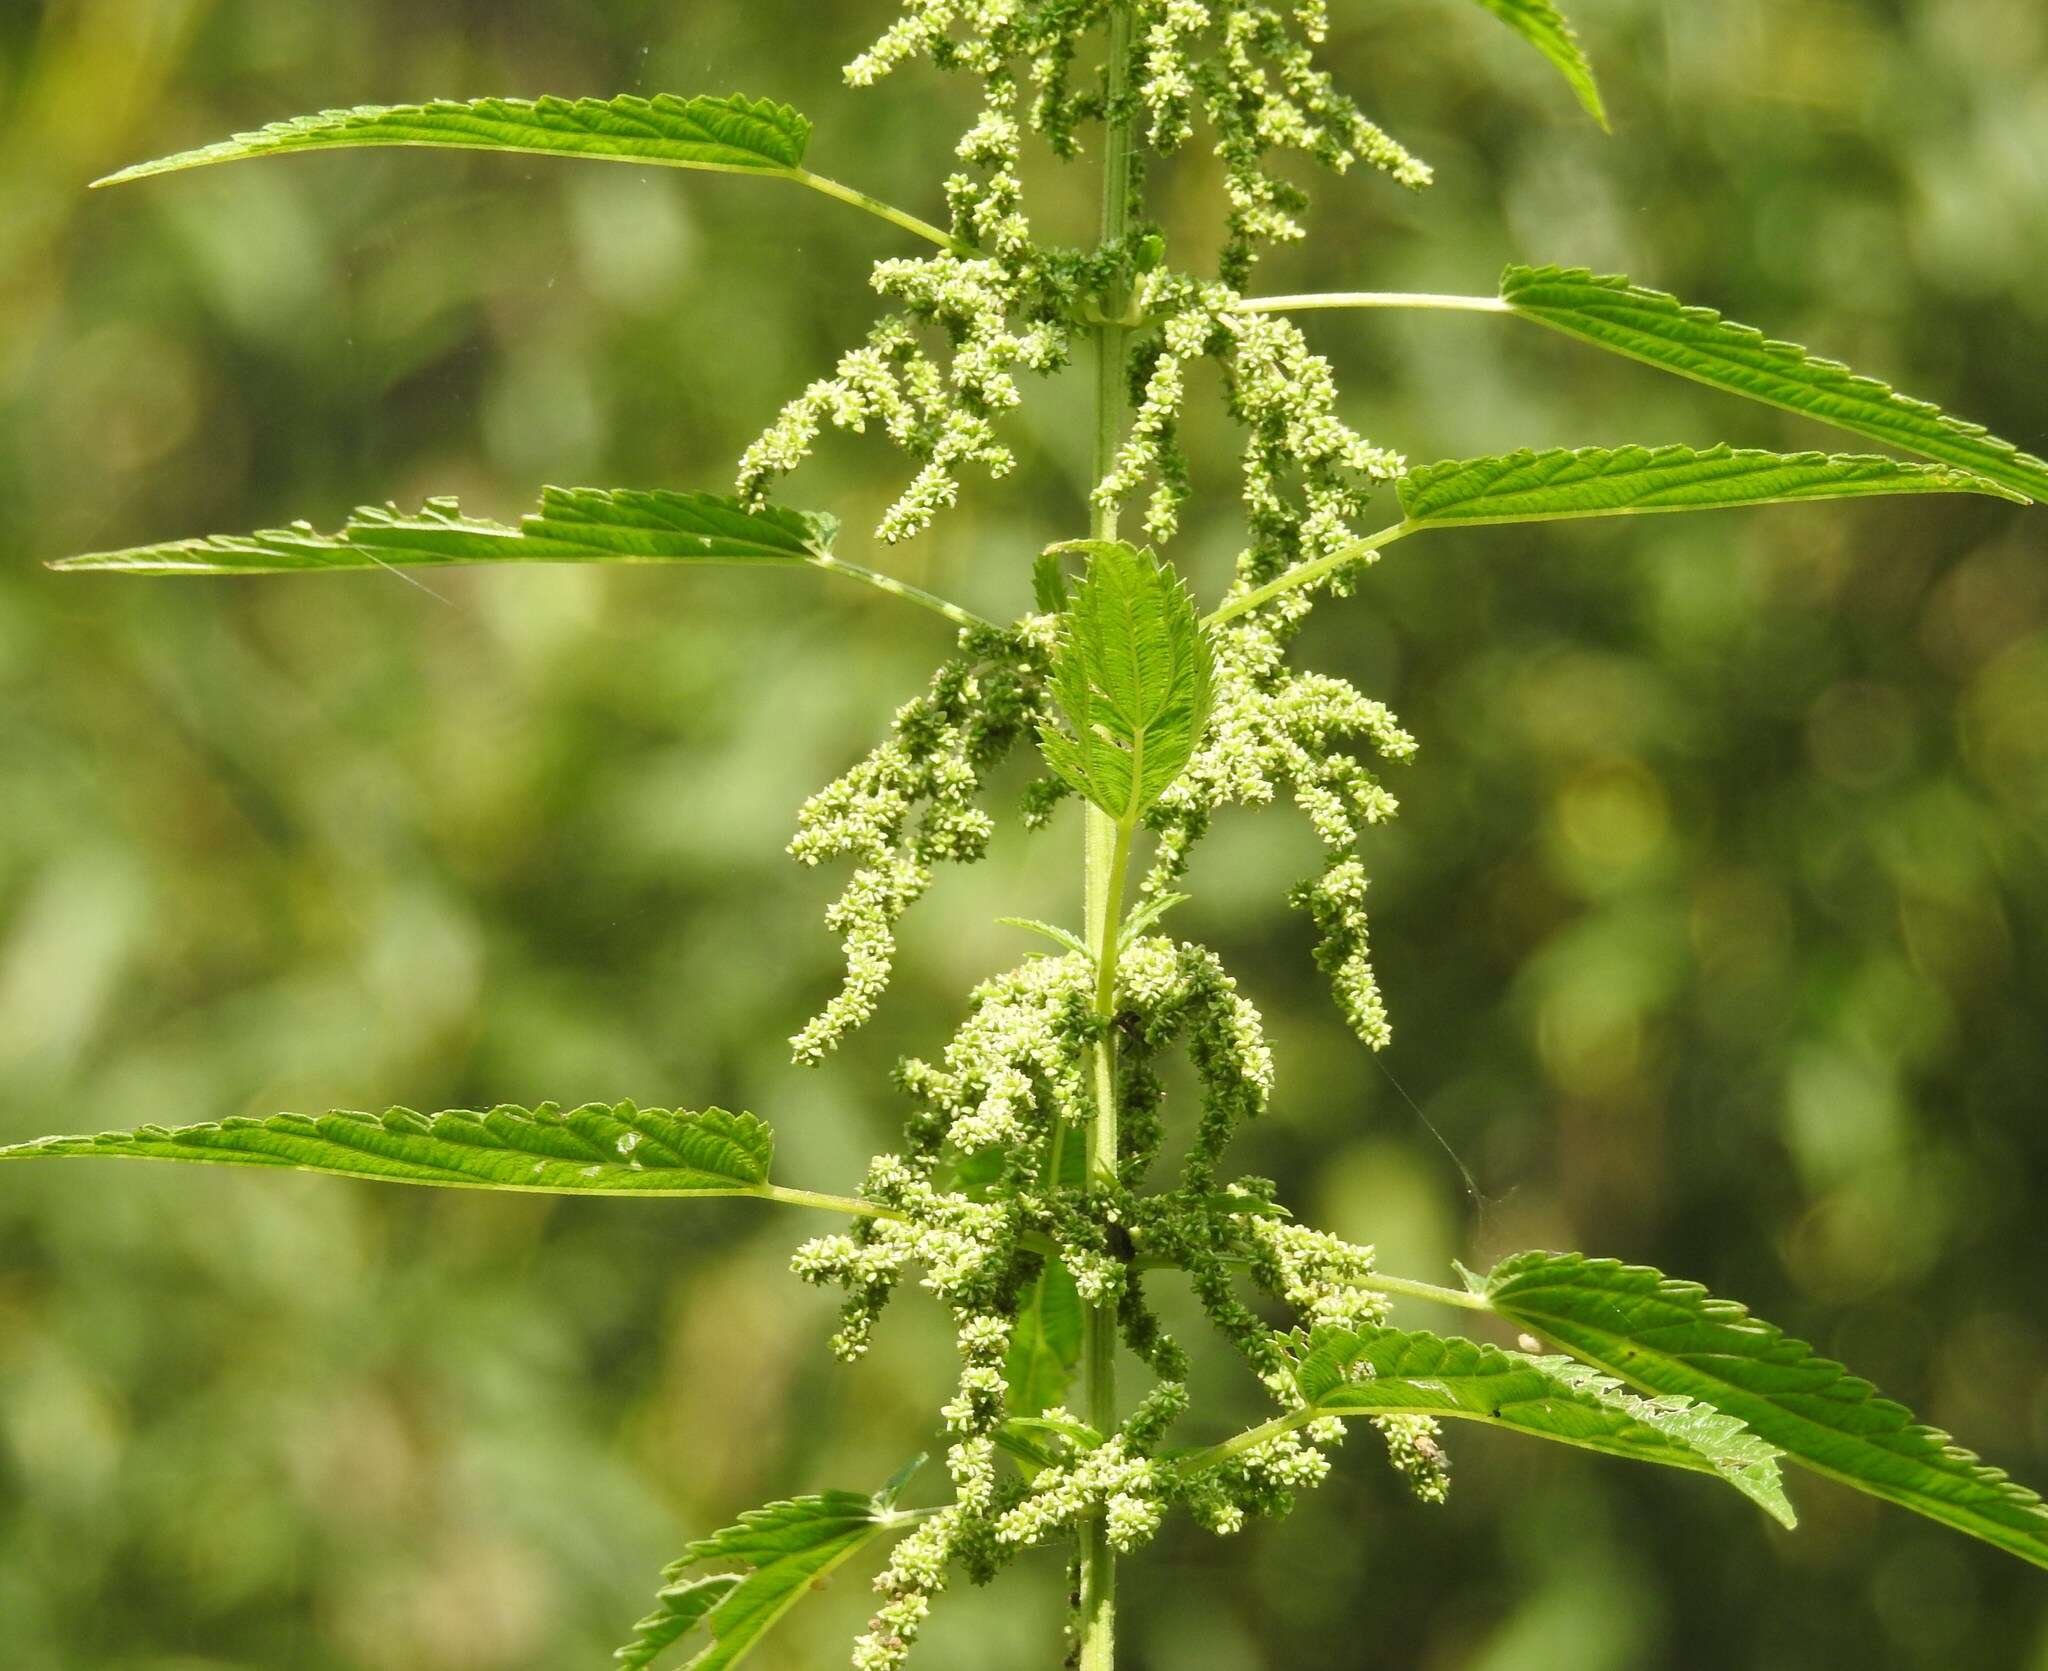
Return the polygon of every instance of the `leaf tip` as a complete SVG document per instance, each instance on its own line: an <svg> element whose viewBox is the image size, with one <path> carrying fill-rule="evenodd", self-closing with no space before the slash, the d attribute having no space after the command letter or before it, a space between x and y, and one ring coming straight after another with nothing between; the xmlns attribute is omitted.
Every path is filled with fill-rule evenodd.
<svg viewBox="0 0 2048 1671"><path fill-rule="evenodd" d="M88 182L88 190L96 190L130 183L164 173L180 170L192 166L190 159L193 154L188 152L166 157L150 159L128 165Z"/></svg>

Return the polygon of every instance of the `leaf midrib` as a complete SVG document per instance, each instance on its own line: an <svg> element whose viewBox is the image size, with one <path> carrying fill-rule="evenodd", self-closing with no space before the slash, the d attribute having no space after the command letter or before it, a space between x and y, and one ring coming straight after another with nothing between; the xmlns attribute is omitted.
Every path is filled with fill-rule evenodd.
<svg viewBox="0 0 2048 1671"><path fill-rule="evenodd" d="M393 1158L393 1166L407 1169L405 1173L293 1160L252 1151L166 1143L165 1147L190 1148L188 1154L145 1154L112 1148L60 1147L80 1140L52 1139L47 1149L30 1142L0 1153L0 1163L19 1160L88 1159L174 1164L265 1167L351 1180L531 1194L616 1193L650 1197L691 1197L773 1196L775 1185L725 1182L699 1187L670 1183L651 1185L595 1185L574 1192L559 1185L518 1183L484 1178L448 1168L440 1163ZM604 1177L657 1178L665 1171L709 1178L720 1176L683 1167L644 1168L636 1172L615 1162L579 1162L560 1157L535 1157L544 1163L574 1168L585 1165L602 1167Z"/></svg>

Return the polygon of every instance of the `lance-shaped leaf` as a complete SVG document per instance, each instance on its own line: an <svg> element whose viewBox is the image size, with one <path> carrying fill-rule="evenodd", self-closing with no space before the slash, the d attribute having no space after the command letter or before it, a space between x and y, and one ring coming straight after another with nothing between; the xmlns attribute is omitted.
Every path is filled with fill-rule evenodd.
<svg viewBox="0 0 2048 1671"><path fill-rule="evenodd" d="M2048 1508L2041 1499L1878 1392L1868 1383L1735 1304L1648 1268L1566 1254L1534 1252L1507 1259L1474 1287L1495 1311L1613 1375L1655 1393L1692 1397L1726 1412L1809 1469L1977 1536L2040 1566L2048 1566Z"/></svg>
<svg viewBox="0 0 2048 1671"><path fill-rule="evenodd" d="M1999 483L2033 501L2048 500L2048 463L1969 423L1796 345L1768 339L1754 328L1727 321L1710 309L1687 306L1667 294L1635 286L1622 276L1597 276L1584 269L1509 267L1502 278L1501 298L1514 313L1572 336L1737 395L1790 410L1919 456L1935 459Z"/></svg>
<svg viewBox="0 0 2048 1671"><path fill-rule="evenodd" d="M1189 902L1192 896L1175 892L1164 892L1142 902L1125 917L1118 936L1120 948L1127 950L1139 939L1156 927L1167 914L1180 905Z"/></svg>
<svg viewBox="0 0 2048 1671"><path fill-rule="evenodd" d="M60 570L214 574L295 572L518 562L760 563L797 564L826 561L838 527L834 518L770 506L755 511L732 499L707 494L548 487L538 511L511 527L464 515L454 498L433 498L416 514L389 507L359 509L336 534L322 534L303 522L283 530L210 537L62 559L51 566Z"/></svg>
<svg viewBox="0 0 2048 1671"><path fill-rule="evenodd" d="M1525 1434L1641 1461L1709 1473L1723 1479L1788 1527L1796 1522L1779 1480L1775 1450L1734 1417L1683 1397L1638 1397L1596 1370L1563 1357L1538 1357L1465 1340L1420 1332L1382 1331L1319 1331L1297 1368L1297 1388L1308 1407L1319 1414L1410 1415L1476 1420Z"/></svg>
<svg viewBox="0 0 2048 1671"><path fill-rule="evenodd" d="M1126 828L1132 827L1185 769L1206 726L1213 698L1213 656L1192 600L1178 577L1151 555L1122 542L1081 542L1090 558L1088 569L1063 614L1052 690L1070 729L1045 726L1041 745L1055 774Z"/></svg>
<svg viewBox="0 0 2048 1671"><path fill-rule="evenodd" d="M852 579L942 615L960 627L988 627L990 623L927 590L832 555L839 523L831 516L772 506L753 508L731 498L699 493L548 487L538 511L509 526L465 515L456 500L437 497L413 514L391 506L359 509L336 534L321 533L306 523L251 534L215 536L67 558L49 565L58 571L192 574L292 573L507 563L573 563L807 565Z"/></svg>
<svg viewBox="0 0 2048 1671"><path fill-rule="evenodd" d="M1085 957L1091 956L1085 943L1081 938L1065 928L1036 919L1016 917L996 918L998 925L1025 930L1061 947L1065 951Z"/></svg>
<svg viewBox="0 0 2048 1671"><path fill-rule="evenodd" d="M875 1495L840 1490L776 1503L744 1513L737 1523L691 1545L664 1575L668 1582L656 1611L637 1626L636 1640L614 1656L627 1671L648 1671L663 1652L702 1626L711 1642L688 1662L688 1671L723 1671L744 1659L772 1627L810 1589L879 1536L908 1529L925 1516L895 1508L896 1497L918 1464L913 1463ZM715 1570L734 1566L743 1569L736 1573Z"/></svg>
<svg viewBox="0 0 2048 1671"><path fill-rule="evenodd" d="M1588 113L1605 129L1609 125L1593 71L1569 23L1549 0L1478 0L1479 4L1528 40L1561 72Z"/></svg>
<svg viewBox="0 0 2048 1671"><path fill-rule="evenodd" d="M405 1109L236 1119L175 1129L152 1126L94 1136L52 1137L0 1149L0 1161L77 1157L134 1158L282 1168L427 1185L579 1194L603 1193L657 1196L765 1194L774 1145L769 1127L748 1113L643 1109L622 1103L588 1105L565 1111L552 1104L424 1115Z"/></svg>
<svg viewBox="0 0 2048 1671"><path fill-rule="evenodd" d="M1521 451L1508 455L1447 461L1412 470L1399 482L1399 496L1410 523L1420 526L1514 523L1623 514L1708 510L1798 501L1915 493L1978 493L2026 503L2024 496L1983 477L1938 465L1911 465L1872 455L1785 454L1720 445L1704 452L1685 447Z"/></svg>
<svg viewBox="0 0 2048 1671"><path fill-rule="evenodd" d="M712 171L793 174L801 168L811 132L810 122L787 105L740 96L687 98L664 94L650 99L627 95L609 99L487 99L334 110L281 122L204 147L127 168L96 183L108 185L229 161L308 150L380 146L455 148L594 158Z"/></svg>

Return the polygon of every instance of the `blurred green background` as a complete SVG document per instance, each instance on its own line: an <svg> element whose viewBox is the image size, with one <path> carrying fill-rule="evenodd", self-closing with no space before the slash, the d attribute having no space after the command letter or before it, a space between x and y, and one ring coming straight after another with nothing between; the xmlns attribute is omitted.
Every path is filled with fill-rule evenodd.
<svg viewBox="0 0 2048 1671"><path fill-rule="evenodd" d="M887 228L770 182L415 152L290 159L87 196L107 168L309 108L444 95L744 90L792 99L818 120L817 166L930 213L965 91L922 71L860 96L835 76L889 8L865 0L13 0L0 33L0 1138L291 1109L601 1098L752 1107L780 1129L787 1180L843 1188L899 1121L887 1063L940 1046L968 985L1029 949L997 914L1072 915L1075 830L1004 835L979 871L950 876L909 924L900 980L878 1024L818 1073L790 1068L782 1042L831 986L836 956L817 916L838 883L780 855L798 800L864 749L947 646L935 622L814 574L553 571L236 581L58 580L44 558L447 493L511 516L546 482L720 487L753 431L862 329ZM1276 1035L1283 1094L1242 1155L1303 1207L1417 1275L1531 1245L1585 1246L1696 1277L1817 1341L2020 1475L2047 1484L2048 522L1995 502L1905 502L1433 537L1316 620L1303 654L1389 698L1423 744L1398 823L1366 843L1397 1042L1379 1067L1343 1031L1282 894L1316 856L1291 812L1224 819L1178 922L1224 949ZM824 1352L833 1303L781 1271L803 1220L749 1203L550 1204L185 1169L60 1165L0 1175L0 1664L23 1671L527 1671L603 1664L682 1542L774 1494L875 1481L928 1440L949 1341L914 1301L852 1372ZM1719 306L2048 449L2048 11L2020 0L1578 0L1619 131L1600 136L1537 57L1462 0L1339 4L1334 59L1375 112L1440 170L1418 200L1366 175L1319 188L1318 241L1267 264L1263 285L1485 290L1508 259L1589 263ZM1363 1442L1292 1521L1225 1543L1173 1534L1125 1570L1132 1669L2048 1668L2048 1590L2020 1562L1802 1476L1796 1537L1699 1483L1460 1431L1452 1506L1416 1508ZM1494 319L1325 315L1307 328L1345 374L1350 417L1418 460L1536 443L1827 443L1825 433ZM1018 432L1024 470L883 564L1003 616L1025 607L1029 553L1080 525L1076 379L1035 392ZM1056 1664L1058 1559L1042 1554L937 1615L924 1662L984 1671ZM898 466L869 442L838 441L788 495L871 527ZM763 1666L832 1666L867 1610L853 1575L792 1620ZM1196 425L1207 496L1178 555L1214 590L1234 547L1223 433ZM1192 159L1160 184L1182 260L1217 206L1213 170ZM1053 178L1043 224L1079 235L1085 183ZM1220 1370L1203 1386L1216 1432L1255 1398ZM1471 1169L1472 1191L1392 1079Z"/></svg>

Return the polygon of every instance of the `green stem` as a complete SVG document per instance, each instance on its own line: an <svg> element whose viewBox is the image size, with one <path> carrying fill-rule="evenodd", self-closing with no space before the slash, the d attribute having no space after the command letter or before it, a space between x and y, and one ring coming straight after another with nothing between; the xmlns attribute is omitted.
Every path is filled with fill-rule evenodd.
<svg viewBox="0 0 2048 1671"><path fill-rule="evenodd" d="M1462 1310L1493 1314L1495 1308L1483 1297L1468 1291L1377 1273L1366 1276L1353 1276L1346 1279L1347 1286L1390 1295L1423 1300ZM1139 1256L1131 1262L1131 1268L1139 1273L1185 1269L1182 1260L1174 1255ZM1239 1256L1218 1256L1217 1263L1231 1267L1248 1266L1251 1261Z"/></svg>
<svg viewBox="0 0 2048 1671"><path fill-rule="evenodd" d="M1470 1292L1414 1280L1374 1273L1369 1276L1346 1278L1350 1285L1391 1295L1421 1299L1468 1311L1490 1312L1494 1309L1485 1298Z"/></svg>
<svg viewBox="0 0 2048 1671"><path fill-rule="evenodd" d="M905 1215L894 1209L852 1197L773 1185L763 1185L749 1193L773 1202L833 1212L853 1217L874 1218L902 1221Z"/></svg>
<svg viewBox="0 0 2048 1671"><path fill-rule="evenodd" d="M1246 1430L1223 1442L1179 1459L1175 1466L1183 1475L1198 1474L1303 1426L1325 1413L1312 1407L1286 1413L1258 1426Z"/></svg>
<svg viewBox="0 0 2048 1671"><path fill-rule="evenodd" d="M1122 890L1122 863L1128 856L1129 834L1091 803L1084 812L1084 884L1087 941L1098 971L1095 1011L1102 1029L1091 1051L1095 1114L1087 1129L1084 1174L1091 1188L1115 1175L1118 1161L1117 1105L1115 1091L1114 987L1118 947L1117 903ZM1114 1671L1115 1557L1102 1515L1083 1520L1080 1530L1080 1671ZM1117 1318L1114 1303L1085 1308L1082 1318L1081 1386L1084 1417L1099 1433L1114 1433L1118 1420L1116 1373Z"/></svg>
<svg viewBox="0 0 2048 1671"><path fill-rule="evenodd" d="M812 566L853 579L932 611L963 628L977 627L997 631L995 623L924 589L886 574L821 552L807 559Z"/></svg>
<svg viewBox="0 0 2048 1671"><path fill-rule="evenodd" d="M745 1195L778 1203L838 1213L851 1217L907 1222L908 1215L899 1210L859 1198L774 1185L762 1185L746 1190L688 1193ZM1055 1256L1059 1251L1058 1244L1050 1237L1036 1231L1027 1231L1019 1237L1019 1245L1029 1251L1045 1256Z"/></svg>
<svg viewBox="0 0 2048 1671"><path fill-rule="evenodd" d="M1099 920L1091 913L1090 924L1091 948L1097 963L1096 1016L1107 1022L1115 1016L1115 985L1121 946L1122 903L1133 834L1132 826L1120 823L1112 826L1114 832ZM1114 1152L1116 1135L1114 1119L1105 1121L1098 1108L1099 1146Z"/></svg>
<svg viewBox="0 0 2048 1671"><path fill-rule="evenodd" d="M1236 312L1292 312L1337 309L1404 309L1506 313L1513 311L1507 303L1495 297L1399 292L1332 292L1244 298L1237 305Z"/></svg>
<svg viewBox="0 0 2048 1671"><path fill-rule="evenodd" d="M1091 1186L1116 1172L1118 1146L1113 1013L1119 906L1130 835L1091 803L1084 812L1084 894L1087 938L1098 967L1096 1010L1104 1025L1092 1052L1096 1110L1088 1133L1086 1174ZM1113 0L1108 16L1104 77L1106 97L1101 237L1104 247L1120 244L1128 233L1133 192L1133 138L1128 96L1132 28L1129 0ZM1116 510L1093 495L1112 470L1126 415L1126 328L1121 322L1127 298L1109 297L1093 341L1096 384L1091 530L1094 539L1113 540L1118 532ZM1079 1671L1113 1671L1115 1655L1115 1556L1102 1515L1087 1518L1080 1527ZM1101 1433L1114 1434L1118 1424L1116 1385L1117 1309L1111 1304L1084 1310L1081 1373L1084 1418Z"/></svg>
<svg viewBox="0 0 2048 1671"><path fill-rule="evenodd" d="M802 185L855 207L948 251L960 248L958 241L947 232L909 213L857 189L801 168L788 170L786 177Z"/></svg>
<svg viewBox="0 0 2048 1671"><path fill-rule="evenodd" d="M1204 625L1214 627L1248 613L1280 595L1310 584L1347 565L1421 529L1423 524L1405 521L1342 547L1328 555L1299 564L1254 590L1226 602L1206 618Z"/></svg>

